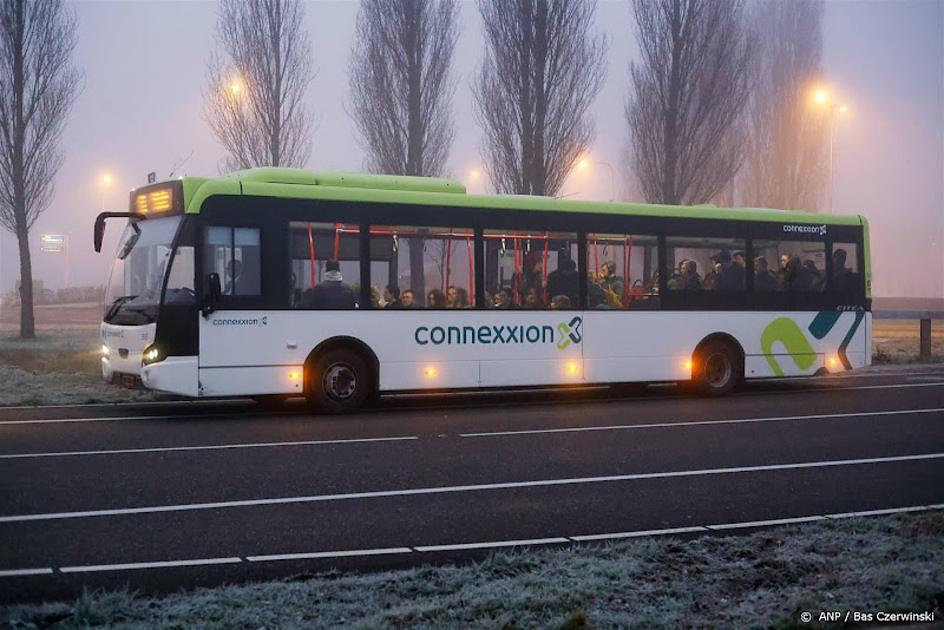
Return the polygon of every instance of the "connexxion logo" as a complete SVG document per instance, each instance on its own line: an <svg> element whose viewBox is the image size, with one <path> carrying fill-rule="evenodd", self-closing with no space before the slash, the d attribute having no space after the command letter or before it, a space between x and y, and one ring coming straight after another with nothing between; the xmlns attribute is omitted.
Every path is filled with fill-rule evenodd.
<svg viewBox="0 0 944 630"><path fill-rule="evenodd" d="M555 327L547 325L437 326L430 327L424 326L417 327L414 332L414 339L418 345L458 345L481 344L485 345L502 344L540 344L553 343L560 351L573 344L579 344L582 340L581 324L583 319L576 315L568 322L561 322Z"/></svg>
<svg viewBox="0 0 944 630"><path fill-rule="evenodd" d="M795 233L812 234L821 236L825 236L827 231L827 225L823 224L818 226L814 225L805 225L785 224L783 227L783 231L789 233Z"/></svg>
<svg viewBox="0 0 944 630"><path fill-rule="evenodd" d="M240 319L234 318L220 318L212 320L212 326L267 326L267 315L260 318L244 318Z"/></svg>

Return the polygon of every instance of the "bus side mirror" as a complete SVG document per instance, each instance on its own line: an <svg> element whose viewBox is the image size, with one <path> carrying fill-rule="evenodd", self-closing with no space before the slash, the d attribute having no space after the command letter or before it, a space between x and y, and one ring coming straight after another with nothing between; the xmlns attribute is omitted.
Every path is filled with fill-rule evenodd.
<svg viewBox="0 0 944 630"><path fill-rule="evenodd" d="M105 217L99 215L94 224L94 232L93 236L94 244L94 249L96 253L100 253L102 246L105 227Z"/></svg>
<svg viewBox="0 0 944 630"><path fill-rule="evenodd" d="M218 273L212 272L207 275L207 286L205 304L202 310L202 315L206 318L215 311L220 301L222 292L220 278Z"/></svg>

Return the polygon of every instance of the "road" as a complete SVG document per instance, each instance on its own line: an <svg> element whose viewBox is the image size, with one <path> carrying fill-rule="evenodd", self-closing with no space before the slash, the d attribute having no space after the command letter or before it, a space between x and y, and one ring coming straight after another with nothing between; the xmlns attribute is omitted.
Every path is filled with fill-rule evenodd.
<svg viewBox="0 0 944 630"><path fill-rule="evenodd" d="M561 544L648 534L725 532L854 512L944 505L944 366L913 366L903 369L803 380L754 383L726 399L699 399L680 394L674 387L651 387L643 394L621 394L608 388L383 398L378 409L352 416L312 418L298 404L267 412L246 401L0 409L0 599L14 601L72 597L86 588L126 586L148 592L309 574L329 569L372 570L478 558L497 547Z"/></svg>

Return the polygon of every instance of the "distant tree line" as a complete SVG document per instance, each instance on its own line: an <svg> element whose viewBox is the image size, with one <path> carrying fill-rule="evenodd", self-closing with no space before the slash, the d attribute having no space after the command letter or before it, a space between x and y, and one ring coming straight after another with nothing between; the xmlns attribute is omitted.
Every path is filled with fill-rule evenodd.
<svg viewBox="0 0 944 630"><path fill-rule="evenodd" d="M823 0L627 0L640 53L630 66L630 85L625 104L625 129L630 141L628 168L647 202L694 204L736 197L750 205L816 210L823 198L826 115L809 107L808 88L821 72ZM597 0L476 0L483 27L484 56L471 87L475 116L483 131L482 157L494 190L505 193L555 195L595 137L589 110L605 81L607 42L595 27ZM418 176L444 175L454 135L452 105L457 81L451 68L459 30L456 0L361 0L349 64L350 99L347 103L369 171ZM315 70L311 43L302 25L306 7L298 0L221 0L216 31L218 44L208 63L203 115L226 152L223 170L265 166L302 166L310 159L314 118L305 98ZM32 287L28 231L51 199L54 179L62 160L58 142L83 78L71 60L77 40L75 16L61 0L0 0L0 225L16 235L20 250L21 336L33 337ZM422 250L411 251L411 266L422 267Z"/></svg>

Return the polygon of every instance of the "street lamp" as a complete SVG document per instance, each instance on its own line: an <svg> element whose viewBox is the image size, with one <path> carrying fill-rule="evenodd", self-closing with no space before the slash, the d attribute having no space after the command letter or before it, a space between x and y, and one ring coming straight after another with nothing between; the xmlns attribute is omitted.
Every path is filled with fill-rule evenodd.
<svg viewBox="0 0 944 630"><path fill-rule="evenodd" d="M615 199L616 189L615 178L615 170L611 164L605 161L593 160L586 156L578 159L576 165L579 170L584 171L588 170L591 165L598 165L606 167L608 169L610 177L610 186L611 194L609 197L608 201L613 202Z"/></svg>
<svg viewBox="0 0 944 630"><path fill-rule="evenodd" d="M102 211L106 211L106 195L108 190L111 186L113 182L113 178L110 172L104 172L100 178L100 183L102 199Z"/></svg>
<svg viewBox="0 0 944 630"><path fill-rule="evenodd" d="M824 109L828 117L828 167L829 171L828 178L828 212L832 215L833 209L834 169L835 126L836 118L841 114L847 113L849 109L848 105L834 102L831 98L829 92L822 88L814 90L812 99L815 106Z"/></svg>

